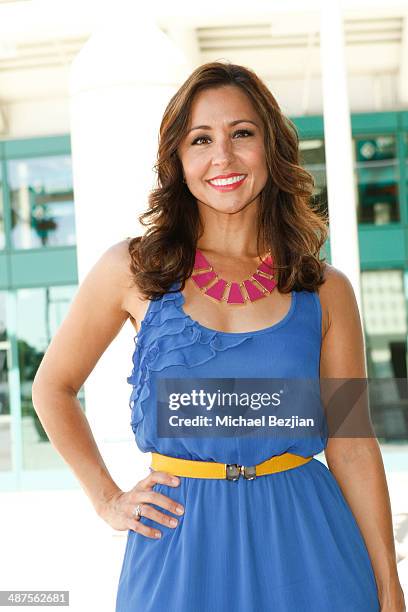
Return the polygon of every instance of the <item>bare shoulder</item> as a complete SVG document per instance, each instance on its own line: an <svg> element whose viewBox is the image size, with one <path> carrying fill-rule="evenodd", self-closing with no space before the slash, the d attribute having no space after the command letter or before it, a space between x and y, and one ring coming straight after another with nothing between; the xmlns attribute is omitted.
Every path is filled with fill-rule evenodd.
<svg viewBox="0 0 408 612"><path fill-rule="evenodd" d="M110 258L113 272L115 270L120 284L123 296L122 301L122 308L128 313L130 321L138 332L139 323L143 318L148 306L148 303L135 282L133 274L130 267L132 262L129 250L130 237L111 246L106 253L106 256Z"/></svg>
<svg viewBox="0 0 408 612"><path fill-rule="evenodd" d="M332 306L336 304L338 299L347 299L353 292L353 287L347 275L340 270L331 265L326 263L324 269L324 283L319 288L319 294L324 298L331 299Z"/></svg>
<svg viewBox="0 0 408 612"><path fill-rule="evenodd" d="M356 302L352 285L346 274L340 270L331 265L326 263L324 269L324 276L323 274L324 283L317 289L322 307L322 336L324 336L328 330L335 315L336 311L346 312Z"/></svg>
<svg viewBox="0 0 408 612"><path fill-rule="evenodd" d="M128 287L130 286L132 281L129 267L130 257L128 250L128 240L126 239L112 245L104 250L94 265L92 272L97 273L97 278L100 278L104 285L109 285L115 292L117 301L123 301Z"/></svg>
<svg viewBox="0 0 408 612"><path fill-rule="evenodd" d="M105 258L107 266L112 270L120 281L125 287L130 285L132 282L132 277L130 269L130 265L131 259L129 251L129 243L130 239L127 238L116 243L109 247L104 253L102 257Z"/></svg>
<svg viewBox="0 0 408 612"><path fill-rule="evenodd" d="M142 293L138 291L131 268L132 259L129 250L129 244L132 238L127 238L112 245L105 251L104 256L110 264L112 268L116 273L124 286L134 288L139 296Z"/></svg>

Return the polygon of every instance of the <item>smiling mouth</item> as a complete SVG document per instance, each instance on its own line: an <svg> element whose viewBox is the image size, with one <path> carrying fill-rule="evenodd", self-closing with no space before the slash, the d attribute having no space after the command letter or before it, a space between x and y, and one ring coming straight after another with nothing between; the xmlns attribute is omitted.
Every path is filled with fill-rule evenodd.
<svg viewBox="0 0 408 612"><path fill-rule="evenodd" d="M207 181L210 186L220 191L230 191L235 189L242 185L248 175L241 175L233 177L226 179L216 179Z"/></svg>

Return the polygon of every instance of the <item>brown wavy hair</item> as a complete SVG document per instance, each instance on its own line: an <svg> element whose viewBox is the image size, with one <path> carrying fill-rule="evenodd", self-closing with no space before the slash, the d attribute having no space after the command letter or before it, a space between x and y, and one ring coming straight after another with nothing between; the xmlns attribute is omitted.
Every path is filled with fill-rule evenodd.
<svg viewBox="0 0 408 612"><path fill-rule="evenodd" d="M196 245L204 230L195 198L183 180L183 169L177 150L187 130L192 102L197 93L205 89L234 85L246 93L263 122L265 155L269 176L260 196L257 220L257 250L261 253L260 246L271 252L276 272L277 288L282 293L304 289L313 291L324 282L323 273L325 258L319 259L320 250L328 235L328 218L312 200L315 178L300 165L299 139L295 125L282 113L276 100L268 88L256 74L246 67L225 61L216 61L203 64L196 68L169 101L160 124L157 162L153 167L157 174L157 186L148 195L148 209L138 217L139 222L148 229L144 235L129 240L130 267L134 281L141 294L150 299L157 299L169 290L174 282L181 282L181 291L193 271Z"/></svg>

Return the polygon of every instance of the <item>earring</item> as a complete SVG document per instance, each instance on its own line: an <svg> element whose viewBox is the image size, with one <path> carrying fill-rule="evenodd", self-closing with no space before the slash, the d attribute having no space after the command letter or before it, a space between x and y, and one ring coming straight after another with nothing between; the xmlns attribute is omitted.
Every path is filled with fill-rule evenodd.
<svg viewBox="0 0 408 612"><path fill-rule="evenodd" d="M183 174L183 183L186 183L185 177Z"/></svg>

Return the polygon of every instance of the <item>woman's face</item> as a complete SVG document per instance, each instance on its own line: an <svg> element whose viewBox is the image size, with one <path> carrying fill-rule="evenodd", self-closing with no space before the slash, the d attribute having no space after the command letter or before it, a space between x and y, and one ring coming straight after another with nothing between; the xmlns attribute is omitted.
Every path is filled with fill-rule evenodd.
<svg viewBox="0 0 408 612"><path fill-rule="evenodd" d="M232 85L200 91L193 100L187 132L179 146L178 151L188 188L197 200L221 212L237 212L255 200L258 202L258 197L266 183L268 176L264 148L264 134L261 119L255 111L247 95L239 88ZM219 180L211 181L221 176L228 180L228 184ZM235 182L231 184L231 177Z"/></svg>

